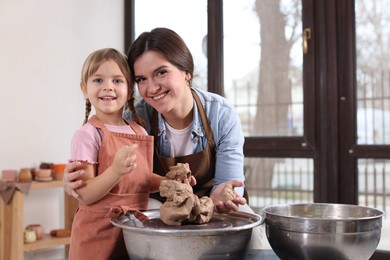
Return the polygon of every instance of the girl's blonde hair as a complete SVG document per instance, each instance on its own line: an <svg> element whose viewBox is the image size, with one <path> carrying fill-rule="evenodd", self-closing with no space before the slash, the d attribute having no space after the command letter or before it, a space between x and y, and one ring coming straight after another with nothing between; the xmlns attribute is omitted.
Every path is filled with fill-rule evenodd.
<svg viewBox="0 0 390 260"><path fill-rule="evenodd" d="M128 87L128 98L127 105L128 109L132 112L134 121L144 127L145 127L144 121L142 119L135 111L134 102L135 102L134 93L134 85L131 79L130 74L130 70L128 65L126 56L115 49L111 48L106 48L95 51L88 56L83 65L81 73L81 85L84 89L87 85L87 82L90 76L92 76L98 69L102 63L108 60L112 60L116 62L126 79ZM84 124L87 122L91 111L91 103L87 98L86 103L86 108L85 113Z"/></svg>

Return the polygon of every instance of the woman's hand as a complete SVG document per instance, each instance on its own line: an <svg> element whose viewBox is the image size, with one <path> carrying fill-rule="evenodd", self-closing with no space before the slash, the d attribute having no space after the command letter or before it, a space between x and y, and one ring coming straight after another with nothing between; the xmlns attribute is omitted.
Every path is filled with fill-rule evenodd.
<svg viewBox="0 0 390 260"><path fill-rule="evenodd" d="M221 199L221 193L224 189L224 188L227 184L231 184L233 186L233 190L235 187L241 187L245 184L241 181L236 180L232 180L221 184L210 194L210 198L211 198L215 206L215 211L218 213L228 213L232 211L238 211L239 207L239 205L244 205L246 204L246 200L244 197L240 197L235 190L234 191L235 195L236 195L234 200L230 200L224 203Z"/></svg>
<svg viewBox="0 0 390 260"><path fill-rule="evenodd" d="M75 162L77 161L68 163L65 169L65 173L63 179L63 184L65 192L69 195L74 197L75 199L79 198L79 195L75 190L81 187L85 184L83 180L79 179L84 175L84 170L80 169L80 168L82 164L81 162Z"/></svg>

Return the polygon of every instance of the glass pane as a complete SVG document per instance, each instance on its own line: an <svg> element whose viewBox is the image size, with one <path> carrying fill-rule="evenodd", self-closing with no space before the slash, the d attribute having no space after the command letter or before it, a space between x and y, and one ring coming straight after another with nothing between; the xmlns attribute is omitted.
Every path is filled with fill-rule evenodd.
<svg viewBox="0 0 390 260"><path fill-rule="evenodd" d="M313 203L314 176L313 159L289 158L245 158L245 178L246 176L245 186L249 195L249 205L256 211L260 213L261 209L265 206L278 204L297 203Z"/></svg>
<svg viewBox="0 0 390 260"><path fill-rule="evenodd" d="M243 0L239 1L224 1L224 51L225 95L236 107L239 112L245 136L303 136L303 103L302 68L303 59L301 35L302 31L301 12L301 1L288 1L284 0L276 1Z"/></svg>
<svg viewBox="0 0 390 260"><path fill-rule="evenodd" d="M382 233L378 249L389 250L390 246L390 219L389 215L390 211L390 160L372 159L359 159L358 162L359 191L358 204L364 205L376 208L385 212L385 214L382 220Z"/></svg>
<svg viewBox="0 0 390 260"><path fill-rule="evenodd" d="M195 67L193 85L207 90L207 57L205 51L205 46L207 34L207 0L198 1L184 0L169 0L165 1L157 0L135 0L135 37L138 37L142 32L151 30L157 27L166 27L172 29L183 38L193 55Z"/></svg>
<svg viewBox="0 0 390 260"><path fill-rule="evenodd" d="M356 67L357 78L357 144L390 144L390 65L389 61L390 55L390 18L389 0L380 0L376 1L364 0L358 0L355 5L356 21L356 40L357 68Z"/></svg>

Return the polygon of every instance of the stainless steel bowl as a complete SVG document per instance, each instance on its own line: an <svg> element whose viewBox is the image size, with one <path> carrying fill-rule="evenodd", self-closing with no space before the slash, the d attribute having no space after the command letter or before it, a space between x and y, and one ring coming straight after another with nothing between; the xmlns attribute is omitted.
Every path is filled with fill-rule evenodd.
<svg viewBox="0 0 390 260"><path fill-rule="evenodd" d="M241 212L237 212L225 215L215 213L209 223L200 225L191 224L179 226L166 226L160 219L160 215L159 210L150 210L141 212L149 218L146 221L131 214L122 215L111 220L111 223L116 226L122 228L124 238L128 254L132 260L142 259L146 259L150 260L155 259L184 259L188 260L195 259L242 259L246 253L250 240L253 228L263 223L264 219L260 215Z"/></svg>
<svg viewBox="0 0 390 260"><path fill-rule="evenodd" d="M310 259L336 259L340 260L347 259L359 259L368 260L375 250L380 240L382 223L383 212L376 209L362 206L339 204L313 203L311 204L300 204L269 206L263 209L265 220L266 234L269 242L272 248L281 259L297 259L301 260Z"/></svg>

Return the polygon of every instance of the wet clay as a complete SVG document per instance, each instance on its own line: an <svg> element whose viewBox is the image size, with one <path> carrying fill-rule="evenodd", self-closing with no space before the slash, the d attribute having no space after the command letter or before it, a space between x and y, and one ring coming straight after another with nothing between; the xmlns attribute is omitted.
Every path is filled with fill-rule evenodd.
<svg viewBox="0 0 390 260"><path fill-rule="evenodd" d="M167 225L174 226L178 226L184 223L188 223L203 224L209 222L214 212L214 205L211 199L206 196L200 198L194 194L191 186L186 183L182 183L183 179L188 179L191 175L188 163L179 163L175 166L170 167L170 171L166 175L167 180L162 181L159 188L160 192L160 196L168 198L160 208L160 219Z"/></svg>
<svg viewBox="0 0 390 260"><path fill-rule="evenodd" d="M168 169L170 169L168 173L166 173L166 177L168 180L172 180L183 181L191 176L191 171L188 163L177 163L177 165L176 166L172 166Z"/></svg>
<svg viewBox="0 0 390 260"><path fill-rule="evenodd" d="M229 183L225 185L221 193L221 200L225 203L230 200L231 201L235 199L236 197L234 189L232 184Z"/></svg>

